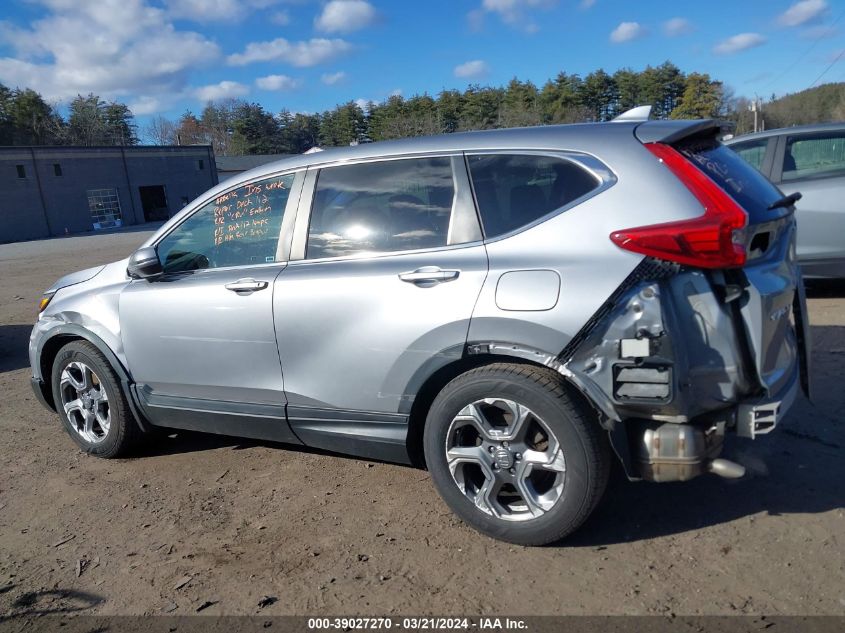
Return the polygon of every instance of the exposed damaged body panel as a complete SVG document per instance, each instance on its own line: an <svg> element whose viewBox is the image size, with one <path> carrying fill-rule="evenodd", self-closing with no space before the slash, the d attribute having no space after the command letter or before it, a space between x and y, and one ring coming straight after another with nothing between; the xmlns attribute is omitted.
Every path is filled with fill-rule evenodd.
<svg viewBox="0 0 845 633"><path fill-rule="evenodd" d="M564 367L584 381L592 383L606 394L613 411L607 415L617 419L637 417L676 422L686 422L706 413L735 404L750 391L751 385L744 369L730 306L719 303L705 274L699 271L685 271L660 280L638 282L626 291L617 303L564 363Z"/></svg>

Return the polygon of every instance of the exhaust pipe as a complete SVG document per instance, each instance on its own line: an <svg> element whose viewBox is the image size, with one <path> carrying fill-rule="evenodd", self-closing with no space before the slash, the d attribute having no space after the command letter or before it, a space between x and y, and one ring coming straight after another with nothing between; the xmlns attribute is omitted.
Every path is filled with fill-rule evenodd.
<svg viewBox="0 0 845 633"><path fill-rule="evenodd" d="M746 471L745 467L741 465L726 459L719 458L711 460L707 464L707 471L724 478L733 479L737 479L742 477L745 475Z"/></svg>

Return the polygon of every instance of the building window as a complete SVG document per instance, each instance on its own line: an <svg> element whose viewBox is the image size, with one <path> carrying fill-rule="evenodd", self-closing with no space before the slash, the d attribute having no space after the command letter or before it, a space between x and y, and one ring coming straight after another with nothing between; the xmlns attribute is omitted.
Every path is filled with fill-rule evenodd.
<svg viewBox="0 0 845 633"><path fill-rule="evenodd" d="M199 159L197 162L198 170L204 170L204 159Z"/></svg>
<svg viewBox="0 0 845 633"><path fill-rule="evenodd" d="M17 164L16 167L17 173L17 177L20 179L25 179L26 177L26 173L25 166L22 164Z"/></svg>
<svg viewBox="0 0 845 633"><path fill-rule="evenodd" d="M53 166L54 175L58 177L62 176L63 175L61 165L58 163L54 163Z"/></svg>
<svg viewBox="0 0 845 633"><path fill-rule="evenodd" d="M120 205L117 190L113 188L97 189L87 191L88 202L92 220L93 228L98 230L122 225L122 221Z"/></svg>

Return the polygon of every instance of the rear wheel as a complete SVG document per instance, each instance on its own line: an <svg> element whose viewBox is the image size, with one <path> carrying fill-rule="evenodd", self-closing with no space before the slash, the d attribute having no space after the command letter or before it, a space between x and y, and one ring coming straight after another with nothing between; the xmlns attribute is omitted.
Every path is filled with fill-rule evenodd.
<svg viewBox="0 0 845 633"><path fill-rule="evenodd" d="M74 341L61 348L54 361L52 371L52 384L54 399L60 419L71 438L86 452L100 457L109 458L122 456L137 444L141 434L120 386L119 380L105 356L93 345L86 341Z"/></svg>
<svg viewBox="0 0 845 633"><path fill-rule="evenodd" d="M426 461L437 490L452 510L473 527L494 538L525 545L540 545L559 540L574 531L587 517L597 504L606 486L610 465L607 441L589 408L570 395L560 377L550 369L518 364L491 364L468 372L456 378L445 387L432 404L426 423L424 442Z"/></svg>

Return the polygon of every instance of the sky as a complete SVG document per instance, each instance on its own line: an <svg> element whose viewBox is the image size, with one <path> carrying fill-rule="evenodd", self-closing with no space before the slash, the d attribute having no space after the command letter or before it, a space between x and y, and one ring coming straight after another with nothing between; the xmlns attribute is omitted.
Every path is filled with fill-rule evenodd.
<svg viewBox="0 0 845 633"><path fill-rule="evenodd" d="M198 113L208 100L236 97L259 103L269 111L318 112L352 100L381 102L391 95L436 94L445 88L465 89L468 84L504 85L514 76L540 85L561 71L584 75L601 67L609 73L626 66L636 70L670 60L686 72L705 72L731 87L737 95L767 97L801 90L820 83L845 81L845 0L712 0L708 2L597 0L0 0L0 82L10 87L31 87L57 105L90 91L104 99L126 102L142 123L158 113L173 119L188 109Z"/></svg>

